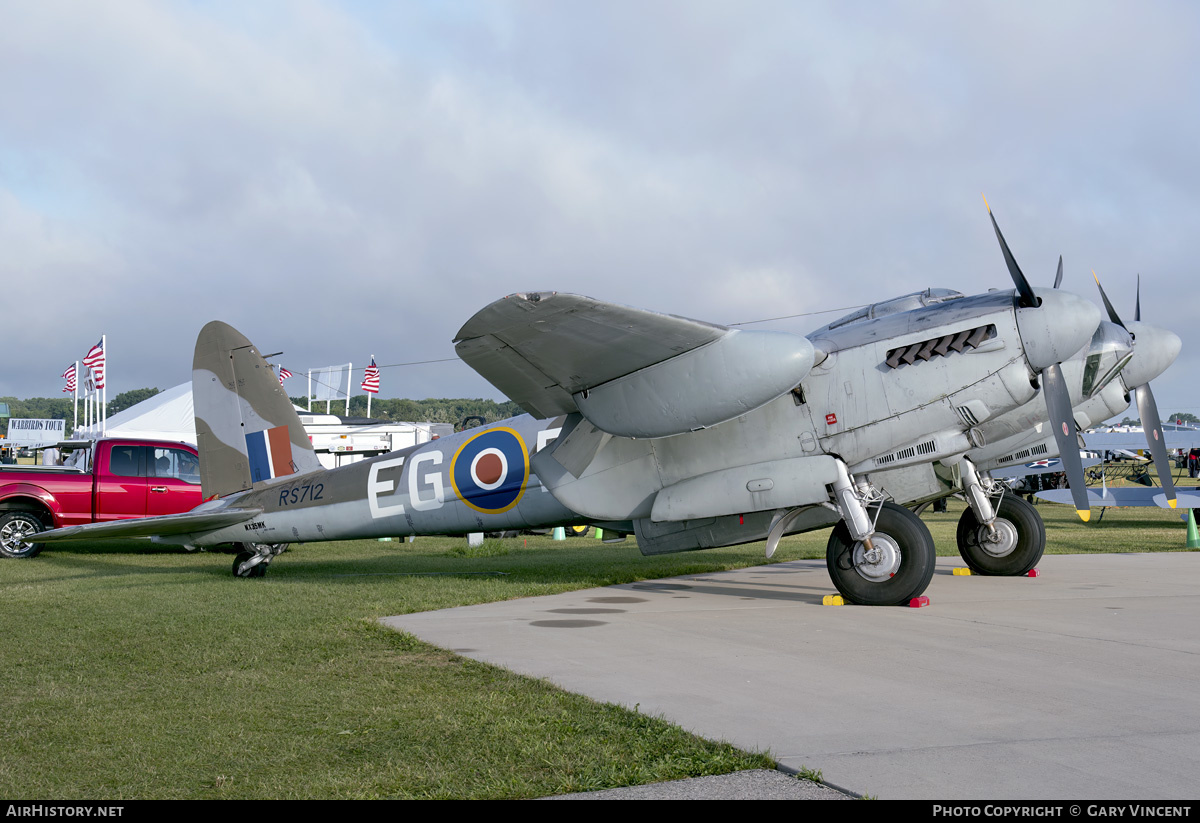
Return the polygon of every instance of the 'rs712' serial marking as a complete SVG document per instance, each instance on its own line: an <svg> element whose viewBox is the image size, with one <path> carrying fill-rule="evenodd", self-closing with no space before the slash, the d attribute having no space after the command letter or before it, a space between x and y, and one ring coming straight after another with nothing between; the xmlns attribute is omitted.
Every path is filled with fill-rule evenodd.
<svg viewBox="0 0 1200 823"><path fill-rule="evenodd" d="M304 485L289 489L280 490L279 506L291 505L308 501L322 500L323 486L322 482Z"/></svg>

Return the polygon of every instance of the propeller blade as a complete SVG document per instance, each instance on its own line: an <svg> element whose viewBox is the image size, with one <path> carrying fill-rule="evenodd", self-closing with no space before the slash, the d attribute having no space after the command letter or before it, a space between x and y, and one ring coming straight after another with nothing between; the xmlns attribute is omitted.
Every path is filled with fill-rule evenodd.
<svg viewBox="0 0 1200 823"><path fill-rule="evenodd" d="M1002 234L987 202L984 196L984 202L1002 250L1003 255L1011 277L1020 296L1020 307L1034 307L1039 304L1032 288L1020 269L1013 256Z"/></svg>
<svg viewBox="0 0 1200 823"><path fill-rule="evenodd" d="M1141 318L1140 305L1140 272L1137 276L1137 293L1135 307L1135 321L1140 322Z"/></svg>
<svg viewBox="0 0 1200 823"><path fill-rule="evenodd" d="M1148 383L1134 388L1135 398L1151 455L1155 464L1164 493L1171 508L1176 508L1177 500L1168 456L1163 435L1158 409L1150 387Z"/></svg>
<svg viewBox="0 0 1200 823"><path fill-rule="evenodd" d="M1063 278L1063 259L1060 254L1056 276L1054 281L1053 288L1057 289L1059 288Z"/></svg>
<svg viewBox="0 0 1200 823"><path fill-rule="evenodd" d="M1124 324L1121 320L1114 307L1107 297L1094 270L1093 275L1109 317L1112 322L1126 329Z"/></svg>
<svg viewBox="0 0 1200 823"><path fill-rule="evenodd" d="M1043 394L1050 420L1078 515L1086 523L1090 518L1090 506L1087 494L1075 423L1069 394L1060 364L1055 363L1042 371Z"/></svg>

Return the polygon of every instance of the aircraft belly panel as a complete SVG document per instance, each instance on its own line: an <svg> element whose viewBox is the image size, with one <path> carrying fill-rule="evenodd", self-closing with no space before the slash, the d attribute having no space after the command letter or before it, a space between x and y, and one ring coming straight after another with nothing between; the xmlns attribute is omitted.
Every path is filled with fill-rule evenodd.
<svg viewBox="0 0 1200 823"><path fill-rule="evenodd" d="M656 495L651 517L653 521L685 520L819 503L828 500L827 484L833 483L837 476L836 461L826 454L787 460L778 460L728 468L689 478L663 489Z"/></svg>
<svg viewBox="0 0 1200 823"><path fill-rule="evenodd" d="M870 477L873 484L883 493L902 505L907 505L942 496L953 489L935 471L933 461L891 470L871 472Z"/></svg>
<svg viewBox="0 0 1200 823"><path fill-rule="evenodd" d="M797 404L790 392L749 413L709 429L653 441L652 447L659 465L663 485L672 485L684 479L730 467L769 461L803 457L812 453L803 449L802 435L812 433L811 419L805 407Z"/></svg>
<svg viewBox="0 0 1200 823"><path fill-rule="evenodd" d="M777 520L787 514L786 510L768 511L684 521L657 522L647 519L638 519L633 524L640 552L646 556L744 544L764 540ZM789 535L828 527L835 524L840 516L824 507L815 506L799 512L786 531Z"/></svg>

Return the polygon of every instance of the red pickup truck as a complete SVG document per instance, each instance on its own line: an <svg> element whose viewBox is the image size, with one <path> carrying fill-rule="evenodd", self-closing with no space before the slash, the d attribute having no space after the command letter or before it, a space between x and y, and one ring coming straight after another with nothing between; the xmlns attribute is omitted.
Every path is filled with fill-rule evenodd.
<svg viewBox="0 0 1200 823"><path fill-rule="evenodd" d="M29 539L42 530L87 523L186 512L202 503L197 450L188 444L135 439L103 439L69 452L64 465L0 466L0 557L33 557L43 548Z"/></svg>

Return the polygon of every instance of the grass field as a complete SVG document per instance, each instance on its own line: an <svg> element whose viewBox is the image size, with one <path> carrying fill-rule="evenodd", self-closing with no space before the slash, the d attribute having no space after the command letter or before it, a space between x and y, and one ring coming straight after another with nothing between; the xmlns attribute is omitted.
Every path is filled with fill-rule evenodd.
<svg viewBox="0 0 1200 823"><path fill-rule="evenodd" d="M265 579L233 579L230 555L163 550L140 542L56 546L35 559L0 561L0 613L5 628L0 675L0 797L45 799L212 798L532 797L768 766L771 758L696 738L658 719L569 694L548 685L444 652L376 624L382 616L764 563L761 544L652 558L641 557L633 540L612 546L584 537L557 543L544 536L495 541L468 550L463 538L420 538L415 543L362 541L299 545L277 559ZM1068 507L1041 505L1051 552L1161 551L1184 548L1186 528L1175 513L1146 509L1109 510L1100 522L1082 525ZM823 557L827 531L784 539L774 561ZM942 554L954 554L954 531L962 505L952 503L950 513L924 515Z"/></svg>

